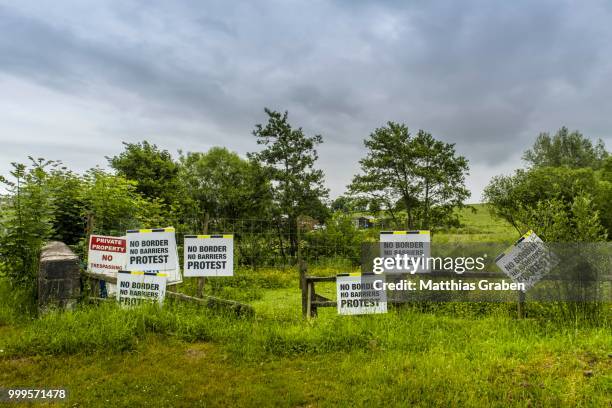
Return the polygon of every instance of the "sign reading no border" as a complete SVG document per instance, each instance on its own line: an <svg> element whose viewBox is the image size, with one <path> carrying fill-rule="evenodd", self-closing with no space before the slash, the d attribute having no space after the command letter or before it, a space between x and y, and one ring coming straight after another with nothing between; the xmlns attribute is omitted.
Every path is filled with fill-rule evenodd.
<svg viewBox="0 0 612 408"><path fill-rule="evenodd" d="M416 271L412 270L405 270L397 269L385 270L386 273L422 273L429 272L428 263L424 261L430 257L431 247L430 231L426 230L417 230L413 231L380 231L380 258L386 258L395 257L396 255L407 256L412 259L417 258L423 258L423 262L419 263Z"/></svg>
<svg viewBox="0 0 612 408"><path fill-rule="evenodd" d="M144 302L156 302L162 305L165 296L167 276L165 273L155 272L133 271L119 271L117 275L117 299L120 305L125 306L137 305Z"/></svg>
<svg viewBox="0 0 612 408"><path fill-rule="evenodd" d="M499 255L495 260L495 262L501 270L515 282L524 284L526 290L532 287L538 282L553 268L557 265L559 261L557 257L549 250L545 244L534 232L530 230L525 234L511 247Z"/></svg>
<svg viewBox="0 0 612 408"><path fill-rule="evenodd" d="M233 235L229 234L223 235L186 235L184 238L184 275L187 277L208 277L233 276Z"/></svg>
<svg viewBox="0 0 612 408"><path fill-rule="evenodd" d="M337 296L337 306L338 314L343 315L378 314L387 312L387 299L385 290L375 290L373 281L380 280L384 281L384 276L371 274L350 273L352 274L341 274L336 276Z"/></svg>
<svg viewBox="0 0 612 408"><path fill-rule="evenodd" d="M128 230L126 235L127 243L127 259L126 270L131 271L166 271L175 270L178 264L175 234L174 228L169 228Z"/></svg>

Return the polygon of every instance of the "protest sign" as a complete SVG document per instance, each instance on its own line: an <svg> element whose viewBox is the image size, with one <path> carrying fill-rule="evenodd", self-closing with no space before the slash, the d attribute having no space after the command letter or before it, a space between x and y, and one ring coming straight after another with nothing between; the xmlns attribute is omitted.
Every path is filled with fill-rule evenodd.
<svg viewBox="0 0 612 408"><path fill-rule="evenodd" d="M523 283L526 290L532 287L546 275L550 270L556 266L559 261L557 257L548 249L544 243L534 232L530 230L519 239L515 244L499 255L494 261L500 269L516 283Z"/></svg>
<svg viewBox="0 0 612 408"><path fill-rule="evenodd" d="M184 238L184 273L185 277L192 277L233 276L233 235L228 234L224 235L186 235Z"/></svg>
<svg viewBox="0 0 612 408"><path fill-rule="evenodd" d="M414 231L380 231L380 258L392 258L398 255L402 256L406 255L411 261L412 269L402 269L394 268L385 270L386 273L420 273L429 272L428 263L424 261L430 257L431 250L430 231L426 230L418 230ZM416 258L422 258L422 261L416 263Z"/></svg>
<svg viewBox="0 0 612 408"><path fill-rule="evenodd" d="M380 281L384 282L384 276L371 274L350 273L337 275L336 281L337 293L337 306L338 314L343 315L378 314L387 312L387 299L385 290L378 290L374 288L374 281Z"/></svg>
<svg viewBox="0 0 612 408"><path fill-rule="evenodd" d="M158 302L161 306L165 297L167 275L165 273L157 272L131 271L119 271L117 275L117 299L120 305L125 306L136 305L145 302Z"/></svg>
<svg viewBox="0 0 612 408"><path fill-rule="evenodd" d="M126 261L126 241L124 237L119 237L96 235L90 235L88 251L88 271L103 274L109 276L116 276L117 271L124 269Z"/></svg>
<svg viewBox="0 0 612 408"><path fill-rule="evenodd" d="M126 235L127 243L127 257L126 270L131 271L165 271L176 270L178 265L178 261L174 227L167 228L150 229L128 230Z"/></svg>

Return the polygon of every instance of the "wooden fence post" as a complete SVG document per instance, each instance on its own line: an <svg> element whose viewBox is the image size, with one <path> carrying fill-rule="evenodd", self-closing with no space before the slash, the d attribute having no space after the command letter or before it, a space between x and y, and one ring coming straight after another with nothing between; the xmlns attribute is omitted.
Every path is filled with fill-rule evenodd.
<svg viewBox="0 0 612 408"><path fill-rule="evenodd" d="M521 291L519 291L518 295L517 310L517 314L519 319L520 319L524 318L525 314L525 296L526 298L525 292Z"/></svg>
<svg viewBox="0 0 612 408"><path fill-rule="evenodd" d="M307 267L305 263L301 262L299 265L300 285L301 292L302 296L302 311L303 317L308 317L307 310L308 305L307 282L306 277L307 271Z"/></svg>
<svg viewBox="0 0 612 408"><path fill-rule="evenodd" d="M205 279L204 277L199 277L198 280L197 293L197 297L202 298L204 293ZM205 217L203 229L203 234L206 235L208 234L209 214L208 211L205 215Z"/></svg>

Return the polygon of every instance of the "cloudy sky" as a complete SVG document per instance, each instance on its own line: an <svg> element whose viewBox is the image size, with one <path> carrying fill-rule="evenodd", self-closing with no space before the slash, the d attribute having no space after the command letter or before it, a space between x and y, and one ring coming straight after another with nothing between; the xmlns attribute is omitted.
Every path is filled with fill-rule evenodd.
<svg viewBox="0 0 612 408"><path fill-rule="evenodd" d="M458 151L470 160L471 172L468 182L475 203L490 177L524 165L519 158L540 131L553 131L564 125L612 145L612 3L605 1L378 1L154 1L51 1L0 1L0 174L6 174L12 161L25 161L28 155L57 159L78 170L106 164L104 156L120 153L123 141L149 140L170 151L202 151L219 144L243 154L258 149L251 132L255 124L265 121L263 107L289 111L291 122L311 134L321 134L325 141L318 151L333 196L341 194L358 168L357 161L364 153L362 140L375 128L390 120L406 123L412 130L425 129L438 138L456 144Z"/></svg>

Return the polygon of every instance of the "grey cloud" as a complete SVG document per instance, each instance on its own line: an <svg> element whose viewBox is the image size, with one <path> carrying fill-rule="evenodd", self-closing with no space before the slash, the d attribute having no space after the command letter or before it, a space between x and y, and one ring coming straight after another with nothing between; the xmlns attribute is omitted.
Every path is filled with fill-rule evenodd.
<svg viewBox="0 0 612 408"><path fill-rule="evenodd" d="M389 120L406 122L413 131L422 128L456 145L476 166L480 173L474 176L475 200L479 197L485 170L512 166L540 131L557 129L564 124L595 137L609 137L612 121L603 112L610 111L612 66L610 15L612 8L605 2L586 3L541 1L492 2L481 0L461 2L341 1L320 3L275 1L234 3L189 1L166 3L141 1L100 3L88 14L76 13L80 3L56 2L57 10L42 10L38 4L0 7L0 73L90 101L96 101L122 111L117 118L107 115L104 123L92 122L92 128L103 129L118 150L122 139L139 140L155 133L169 150L187 146L204 148L221 142L242 153L255 147L250 134L254 124L263 121L263 106L289 111L292 122L309 133L321 133L328 142L321 147L321 166L328 171L328 181L334 193L340 193L356 170L363 140L373 129ZM349 158L342 155L347 151L356 152Z"/></svg>

